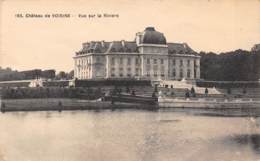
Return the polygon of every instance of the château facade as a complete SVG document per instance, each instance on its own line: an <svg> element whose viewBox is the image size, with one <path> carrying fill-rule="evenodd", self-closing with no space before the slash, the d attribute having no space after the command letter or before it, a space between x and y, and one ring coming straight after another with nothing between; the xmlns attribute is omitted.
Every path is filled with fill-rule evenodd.
<svg viewBox="0 0 260 161"><path fill-rule="evenodd" d="M78 79L131 79L166 80L175 80L186 79L191 80L200 78L200 56L195 52L185 43L167 43L164 34L157 31L152 27L147 27L143 32L139 32L136 34L135 41L124 41L126 40L109 42L103 41L94 41L83 43L82 48L74 57L74 77Z"/></svg>

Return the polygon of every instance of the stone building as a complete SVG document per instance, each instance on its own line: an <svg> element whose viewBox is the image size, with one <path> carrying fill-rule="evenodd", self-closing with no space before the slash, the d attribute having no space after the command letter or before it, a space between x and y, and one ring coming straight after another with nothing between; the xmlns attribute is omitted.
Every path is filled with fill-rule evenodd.
<svg viewBox="0 0 260 161"><path fill-rule="evenodd" d="M164 34L157 31L152 27L147 27L143 32L139 32L136 34L135 41L124 41L126 40L109 42L103 41L94 41L83 43L82 48L74 57L74 74L75 78L80 79L132 79L166 80L179 80L184 78L189 80L198 79L200 78L200 56L195 53L186 43L167 43Z"/></svg>

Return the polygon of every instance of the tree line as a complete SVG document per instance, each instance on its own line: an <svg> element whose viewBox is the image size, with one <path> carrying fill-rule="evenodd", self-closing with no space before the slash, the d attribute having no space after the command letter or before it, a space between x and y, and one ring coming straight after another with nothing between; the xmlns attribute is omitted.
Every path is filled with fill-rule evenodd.
<svg viewBox="0 0 260 161"><path fill-rule="evenodd" d="M10 67L6 68L2 68L0 65L0 81L4 81L21 80L25 80L41 78L52 79L58 79L56 80L65 79L72 79L74 74L74 72L73 70L69 72L60 71L60 72L56 74L56 71L52 69L48 70L44 70L38 69L23 71L12 70Z"/></svg>
<svg viewBox="0 0 260 161"><path fill-rule="evenodd" d="M200 68L201 72L201 78L206 80L221 81L256 81L260 79L260 51L248 51L239 49L234 51L217 54L212 52L200 52L199 54L201 57L201 64Z"/></svg>

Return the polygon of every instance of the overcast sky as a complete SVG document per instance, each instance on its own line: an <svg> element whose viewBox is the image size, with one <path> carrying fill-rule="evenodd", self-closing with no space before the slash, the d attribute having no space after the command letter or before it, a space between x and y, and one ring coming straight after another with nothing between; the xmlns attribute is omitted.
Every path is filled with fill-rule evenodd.
<svg viewBox="0 0 260 161"><path fill-rule="evenodd" d="M9 67L19 70L24 70L37 68L46 69L52 69L69 71L73 69L73 57L76 51L80 50L82 43L87 41L96 40L103 40L107 41L120 40L134 40L136 32L143 31L146 26L154 26L157 31L163 32L168 42L186 42L196 51L207 51L220 52L240 49L250 50L253 45L260 42L260 0L141 0L90 0L86 1L74 0L47 0L43 1L37 0L0 0L0 15L1 13L0 22L0 66L5 67ZM38 14L67 13L74 17L68 18L18 18L14 16L19 13L23 14L30 13ZM78 18L78 14L119 14L119 18Z"/></svg>

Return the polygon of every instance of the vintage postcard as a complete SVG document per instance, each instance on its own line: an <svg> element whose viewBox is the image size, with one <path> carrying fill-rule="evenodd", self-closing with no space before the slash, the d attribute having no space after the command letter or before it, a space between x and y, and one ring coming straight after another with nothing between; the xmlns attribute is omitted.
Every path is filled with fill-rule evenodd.
<svg viewBox="0 0 260 161"><path fill-rule="evenodd" d="M260 161L260 0L255 0L59 0L0 0L0 161Z"/></svg>

